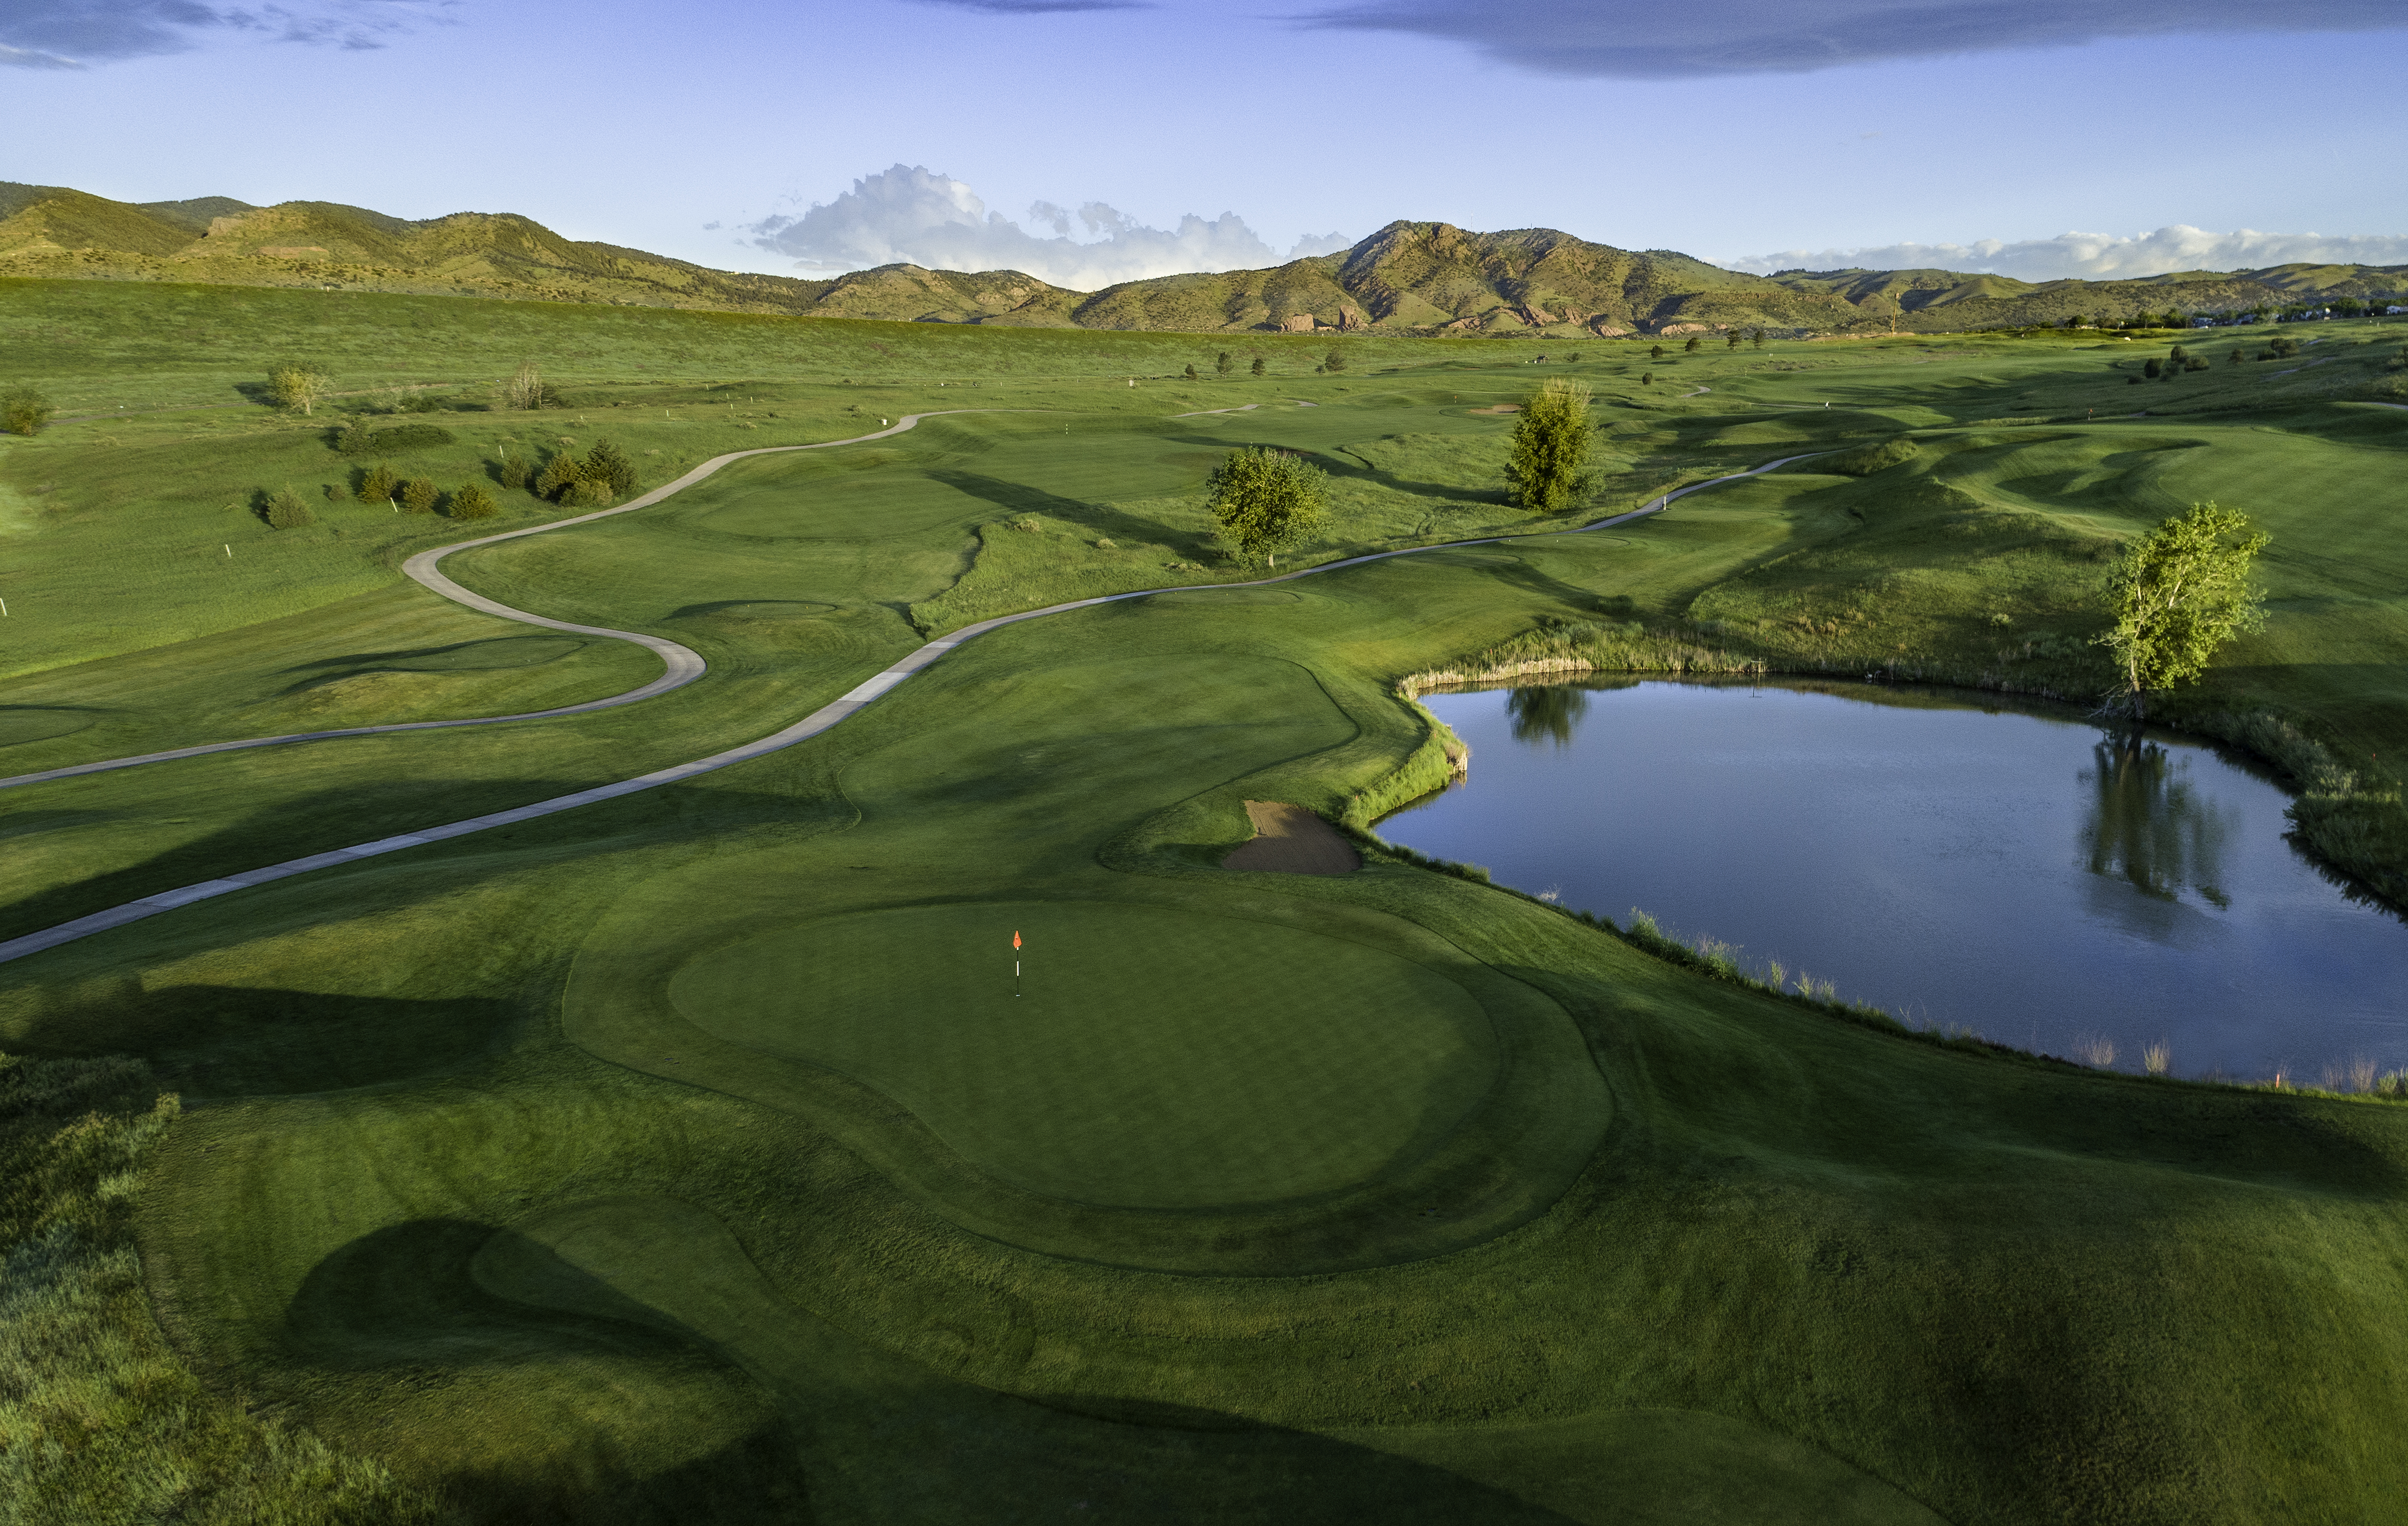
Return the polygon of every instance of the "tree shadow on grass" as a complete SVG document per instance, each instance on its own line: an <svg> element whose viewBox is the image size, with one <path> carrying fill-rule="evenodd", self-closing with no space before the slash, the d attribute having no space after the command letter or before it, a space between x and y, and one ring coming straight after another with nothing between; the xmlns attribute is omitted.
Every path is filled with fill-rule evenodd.
<svg viewBox="0 0 2408 1526"><path fill-rule="evenodd" d="M955 470L936 470L927 476L967 496L992 504L1012 515L1040 515L1075 525L1104 537L1139 543L1158 543L1180 536L1180 532L1158 522L1125 513L1109 506L1063 497L1035 487L979 474Z"/></svg>
<svg viewBox="0 0 2408 1526"><path fill-rule="evenodd" d="M274 864L536 803L593 787L601 781L513 780L465 785L456 782L400 778L314 792L279 800L197 840L72 884L52 886L0 910L0 939L20 936L165 892ZM697 780L443 841L213 898L165 914L165 926L197 916L222 929L222 909L273 896L277 911L267 924L246 920L238 937L260 938L330 918L393 910L394 871L431 869L458 857L523 852L598 851L761 825L820 829L853 819L851 808L831 796L712 786L707 774ZM20 982L46 965L0 965L0 992ZM74 951L94 946L79 941L34 957L78 966ZM335 910L325 898L337 887L357 894ZM10 1031L6 1006L0 1005L0 1039ZM779 754L749 765L775 770ZM291 893L305 883L315 895ZM365 876L383 882L369 889Z"/></svg>
<svg viewBox="0 0 2408 1526"><path fill-rule="evenodd" d="M137 979L80 984L54 996L14 1042L34 1053L87 1053L100 1046L145 1055L165 1084L193 1099L331 1091L390 1082L451 1070L503 1048L534 1016L508 1001L475 998L419 1001L282 989L193 984L145 989Z"/></svg>
<svg viewBox="0 0 2408 1526"><path fill-rule="evenodd" d="M1364 482L1409 496L1453 503L1491 507L1509 502L1505 488L1478 488L1456 484L1433 482L1406 478L1376 467L1348 447L1295 451L1308 461L1335 479ZM1244 447L1204 435L1172 437L1180 442L1225 452ZM1295 449L1273 445L1272 449Z"/></svg>

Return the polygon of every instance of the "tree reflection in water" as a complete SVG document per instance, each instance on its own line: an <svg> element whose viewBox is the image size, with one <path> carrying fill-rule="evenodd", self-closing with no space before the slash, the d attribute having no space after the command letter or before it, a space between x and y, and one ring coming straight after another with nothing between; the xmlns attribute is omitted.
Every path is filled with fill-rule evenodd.
<svg viewBox="0 0 2408 1526"><path fill-rule="evenodd" d="M1578 723L1587 710L1590 697L1585 690L1569 684L1513 688L1506 698L1513 740L1532 746L1550 741L1557 749L1570 745Z"/></svg>
<svg viewBox="0 0 2408 1526"><path fill-rule="evenodd" d="M2095 875L2122 879L2147 897L2172 902L2186 885L2220 909L2230 900L2219 887L2222 856L2229 824L2226 814L2193 792L2186 769L2164 750L2136 733L2104 736L2093 746L2094 768L2080 776L2093 789L2082 839L2087 868Z"/></svg>

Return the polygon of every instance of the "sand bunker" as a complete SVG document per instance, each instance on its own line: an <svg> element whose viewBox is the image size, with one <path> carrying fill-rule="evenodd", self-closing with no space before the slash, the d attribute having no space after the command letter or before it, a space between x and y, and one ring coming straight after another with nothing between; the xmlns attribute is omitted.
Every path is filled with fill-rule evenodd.
<svg viewBox="0 0 2408 1526"><path fill-rule="evenodd" d="M1278 802L1246 800L1244 804L1257 835L1226 857L1221 867L1231 870L1327 875L1346 874L1360 867L1360 857L1345 839L1322 818L1302 807Z"/></svg>

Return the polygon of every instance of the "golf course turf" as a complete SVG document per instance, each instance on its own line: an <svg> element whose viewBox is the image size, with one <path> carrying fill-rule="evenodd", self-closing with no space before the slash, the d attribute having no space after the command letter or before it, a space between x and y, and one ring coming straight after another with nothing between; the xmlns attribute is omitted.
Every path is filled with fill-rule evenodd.
<svg viewBox="0 0 2408 1526"><path fill-rule="evenodd" d="M2380 1519L2407 1489L2408 1110L2371 1099L2167 1082L1905 1034L1681 968L1557 909L1378 850L1337 876L1223 869L1263 800L1360 817L1433 742L1398 679L1518 649L1992 682L2088 698L2101 551L2196 497L2239 505L2270 529L2271 619L2166 712L2204 727L2263 711L2323 752L2372 867L2401 863L2386 756L2408 743L2401 669L2408 417L2358 398L2403 330L2326 325L2337 364L2128 387L2140 342L1971 337L1650 360L1627 343L1540 368L1504 341L1365 341L1346 374L1178 383L1176 338L810 323L714 371L712 315L695 315L688 373L560 375L656 483L725 449L838 439L952 402L932 380L978 381L980 407L869 444L740 462L643 511L460 553L444 569L477 594L554 619L673 639L710 665L674 693L583 715L219 755L28 786L1 797L0 939L223 873L563 796L745 744L830 704L929 641L1002 613L1173 583L1195 586L995 628L808 741L650 791L261 885L0 966L0 1098L33 1128L7 1222L21 1266L0 1346L0 1496L52 1519L2194 1522ZM440 604L394 569L460 529L328 498L301 530L222 513L222 492L337 469L318 426L261 413L208 441L174 421L67 424L0 449L16 554L0 732L9 774L240 735L311 706L333 724L515 713L623 692L658 661ZM1569 369L1600 390L1601 513L1773 459L1914 437L1915 454L1860 478L1797 463L1584 536L1505 506L1496 479L1512 416L1476 413ZM1332 475L1333 526L1298 566L1431 541L1510 536L1255 588L1208 540L1202 474L1241 443L1301 451ZM203 525L219 556L158 559L156 609L106 621L19 589L104 587L94 548ZM500 436L600 438L567 416L459 412L450 481ZM329 353L368 355L378 315L472 305L381 297L322 310ZM509 309L513 337L566 347L631 319ZM216 400L243 370L149 380L154 406ZM32 297L134 310L200 296L132 287ZM97 378L140 359L132 338L58 362ZM280 559L280 581L211 590L226 562ZM760 400L734 423L669 417L705 396ZM558 515L517 494L496 530ZM177 461L202 488L141 497Z"/></svg>

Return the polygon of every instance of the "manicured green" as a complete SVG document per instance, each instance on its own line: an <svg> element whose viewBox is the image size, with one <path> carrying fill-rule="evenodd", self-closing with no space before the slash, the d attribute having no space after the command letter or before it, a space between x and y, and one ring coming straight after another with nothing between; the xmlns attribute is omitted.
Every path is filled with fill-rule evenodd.
<svg viewBox="0 0 2408 1526"><path fill-rule="evenodd" d="M757 737L826 703L919 644L972 620L1070 597L1184 586L1007 627L956 650L808 744L680 785L245 891L0 968L0 1047L42 1058L137 1056L182 1115L143 1145L132 1219L165 1392L239 1396L401 1500L437 1496L453 1520L2196 1522L2379 1519L2408 1490L2408 1107L2101 1073L1894 1032L1654 957L1602 929L1377 850L1336 879L1228 872L1249 799L1341 815L1445 749L1396 681L1471 656L1943 674L2091 699L2114 681L2089 641L2122 541L2213 497L2272 533L2269 616L2168 707L2177 721L2242 717L2367 832L2367 864L2398 866L2389 773L2372 754L2408 745L2407 416L2359 396L2390 353L2320 324L2291 376L2254 363L2154 383L2149 417L2123 378L2165 347L2095 337L1766 347L1668 357L1585 342L1577 367L1489 340L1366 341L1343 375L1145 383L1104 367L1175 352L1201 370L1226 339L824 324L834 356L740 352L749 364L640 378L714 315L560 311L545 353L639 335L588 379L546 368L588 417L619 399L607 434L652 482L720 450L869 431L953 390L900 379L929 356L980 359L976 408L867 446L760 458L651 510L462 554L451 573L484 594L553 617L671 636L710 674L659 700L563 721L360 739L65 781L0 797L0 936L234 870L543 799ZM328 499L316 525L243 540L282 581L129 550L205 511L142 496L171 459L199 481L325 482L360 460L256 403L220 441L184 423L53 425L0 454L11 620L24 586L70 589L0 692L8 771L287 727L308 709L351 720L530 708L632 686L652 659L443 606L394 574L402 554L469 532ZM1487 411L1558 374L1596 390L1598 512L1779 456L1913 440L1866 476L1812 460L1588 535L1504 500L1512 415ZM1244 446L1299 453L1331 477L1331 523L1301 560L1507 535L1272 586L1218 553L1203 508L1211 466ZM282 1488L254 1447L161 1430L141 1406L35 1423L166 1476L183 1459ZM453 412L448 484L516 442L584 454L607 431L557 414ZM43 1383L99 1383L136 1361L94 1342ZM77 1242L54 1264L98 1276L122 1251ZM150 1093L110 1094L106 1127L132 1130ZM192 295L80 289L94 310ZM557 511L504 491L494 528Z"/></svg>

